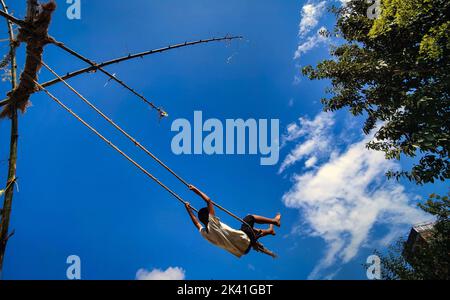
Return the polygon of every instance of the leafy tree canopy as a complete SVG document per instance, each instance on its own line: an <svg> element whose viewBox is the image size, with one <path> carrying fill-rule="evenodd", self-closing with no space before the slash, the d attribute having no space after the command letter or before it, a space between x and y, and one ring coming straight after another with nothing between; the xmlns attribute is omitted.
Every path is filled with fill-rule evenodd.
<svg viewBox="0 0 450 300"><path fill-rule="evenodd" d="M325 110L332 111L348 107L353 115L367 115L364 126L364 132L368 134L373 131L375 136L368 144L369 149L384 151L388 159L399 159L403 155L419 158L411 170L391 171L386 175L396 178L405 177L419 184L449 179L450 175L449 150L450 104L449 96L450 80L450 65L449 61L450 43L450 0L382 0L381 15L373 21L367 17L368 4L360 0L350 0L345 7L331 9L337 17L334 35L343 39L344 43L331 49L332 58L320 62L316 67L308 66L303 69L303 74L312 79L331 79L331 86L329 90L330 97L322 99Z"/></svg>

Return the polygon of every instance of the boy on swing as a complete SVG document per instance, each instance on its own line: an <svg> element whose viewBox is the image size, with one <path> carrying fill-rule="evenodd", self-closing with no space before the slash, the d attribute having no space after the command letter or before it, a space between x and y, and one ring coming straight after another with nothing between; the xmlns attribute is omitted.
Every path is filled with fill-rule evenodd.
<svg viewBox="0 0 450 300"><path fill-rule="evenodd" d="M229 252L238 257L240 257L248 253L252 247L257 243L259 238L269 235L275 235L274 225L280 227L281 223L281 214L279 213L272 219L255 215L248 215L242 220L247 224L242 224L241 229L239 230L234 229L223 223L219 219L215 214L214 206L211 200L208 196L193 185L189 185L189 189L202 198L206 202L207 206L198 211L198 219L194 214L192 208L188 202L185 205L192 221L205 239L211 243ZM260 224L269 224L269 229L259 229L253 228L255 223ZM200 223L204 224L204 228Z"/></svg>

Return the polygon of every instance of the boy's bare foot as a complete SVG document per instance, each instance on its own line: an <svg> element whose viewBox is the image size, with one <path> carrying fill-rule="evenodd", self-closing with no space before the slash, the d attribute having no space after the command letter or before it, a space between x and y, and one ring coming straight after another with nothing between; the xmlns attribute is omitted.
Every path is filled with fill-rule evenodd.
<svg viewBox="0 0 450 300"><path fill-rule="evenodd" d="M270 234L274 236L276 235L276 233L274 229L274 226L272 225L270 225L268 230L269 234Z"/></svg>
<svg viewBox="0 0 450 300"><path fill-rule="evenodd" d="M281 213L278 213L274 219L276 222L276 224L275 225L279 227L281 226Z"/></svg>

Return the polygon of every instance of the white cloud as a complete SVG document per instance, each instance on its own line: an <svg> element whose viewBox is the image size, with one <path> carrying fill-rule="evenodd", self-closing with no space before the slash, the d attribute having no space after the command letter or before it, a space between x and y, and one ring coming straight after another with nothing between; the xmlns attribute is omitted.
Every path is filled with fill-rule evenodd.
<svg viewBox="0 0 450 300"><path fill-rule="evenodd" d="M305 118L300 118L298 123L293 123L288 125L286 134L282 136L282 145L284 145L288 142L294 141L302 137L305 137L305 141L297 144L291 152L284 159L279 169L279 173L284 172L289 167L301 160L305 158L307 159L305 167L309 168L316 164L318 157L316 156L325 152L329 144L330 133L328 132L334 123L334 120L332 114L323 112L316 116L314 120L309 120Z"/></svg>
<svg viewBox="0 0 450 300"><path fill-rule="evenodd" d="M350 145L345 151L339 151L334 143L335 137L325 126L332 126L334 123L321 113L313 121L301 119L300 125L291 125L290 136L296 136L298 132L313 132L299 135L304 137L304 141L300 141L294 148L299 150L304 145L318 145L318 136L324 139L327 145L318 150L314 147L307 151L299 151L300 155L292 159L292 151L282 164L286 164L304 157L306 152L311 158L317 155L316 151L329 153L329 159L318 164L313 170L293 175L293 185L283 196L283 202L287 207L299 210L302 214L302 220L307 228L300 233L320 237L328 244L324 256L311 273L310 278L325 278L323 271L335 266L335 273L337 263L346 263L356 256L360 248L369 241L371 231L377 224L388 224L390 232L380 239L384 241L393 239L393 234L408 225L422 221L425 217L424 213L412 204L402 185L394 181L387 181L384 174L387 170L398 167L396 163L385 159L383 153L371 151L366 149L367 138Z"/></svg>
<svg viewBox="0 0 450 300"><path fill-rule="evenodd" d="M302 55L308 52L312 49L321 44L326 42L328 38L320 34L320 30L321 31L326 29L322 27L316 32L312 35L308 36L311 31L318 26L319 20L325 12L326 1L308 1L302 8L301 13L301 17L299 25L299 33L300 41L296 51L294 55L294 59L298 59Z"/></svg>
<svg viewBox="0 0 450 300"><path fill-rule="evenodd" d="M301 19L299 25L299 36L303 37L304 36L317 26L320 18L322 16L325 9L326 1L322 1L318 3L311 3L310 1L302 7L301 15Z"/></svg>
<svg viewBox="0 0 450 300"><path fill-rule="evenodd" d="M306 168L310 168L314 167L318 160L319 159L315 156L313 156L311 157L305 161L305 166Z"/></svg>
<svg viewBox="0 0 450 300"><path fill-rule="evenodd" d="M319 45L327 42L329 38L321 34L321 32L326 31L326 27L321 27L316 33L315 35L310 36L303 42L298 46L296 51L294 55L294 59L298 59L299 58L304 54L308 52Z"/></svg>
<svg viewBox="0 0 450 300"><path fill-rule="evenodd" d="M186 271L181 268L177 267L170 267L165 270L164 271L160 269L153 269L153 270L149 272L148 270L144 269L139 269L136 274L136 279L139 280L184 280L185 278L185 272Z"/></svg>

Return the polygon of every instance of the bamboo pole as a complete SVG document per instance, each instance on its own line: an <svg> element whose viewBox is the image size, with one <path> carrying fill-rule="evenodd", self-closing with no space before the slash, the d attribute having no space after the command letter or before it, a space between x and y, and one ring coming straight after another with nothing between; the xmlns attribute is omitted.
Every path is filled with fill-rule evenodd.
<svg viewBox="0 0 450 300"><path fill-rule="evenodd" d="M131 54L100 63L84 68L68 73L58 78L53 79L42 84L43 87L48 87L57 83L61 82L61 79L66 80L70 79L79 75L87 73L94 72L107 66L131 60L138 58L143 58L149 55L160 53L176 49L195 45L200 44L204 44L213 42L226 41L230 41L236 39L242 39L242 36L224 36L226 37L214 38L206 39L187 42L171 45L165 47L159 48L137 53ZM4 99L0 101L0 107L8 104L9 99ZM148 99L143 100L145 102L151 102L147 100ZM137 92L133 90L132 92L136 94ZM143 96L138 94L138 98L139 97Z"/></svg>
<svg viewBox="0 0 450 300"><path fill-rule="evenodd" d="M4 199L1 216L0 231L0 279L2 279L3 269L3 265L7 242L10 236L9 233L9 225L13 199L14 193L14 183L16 179L17 152L18 146L18 118L17 109L13 107L11 118L10 150L8 170L7 187L5 190ZM11 83L13 91L17 86L17 74L16 51L16 47L14 42L15 38L11 20L7 19L8 30L10 46ZM3 9L9 16L7 6L4 0L0 0Z"/></svg>
<svg viewBox="0 0 450 300"><path fill-rule="evenodd" d="M3 8L3 12L1 9L0 12L0 16L4 17L5 18L9 21L9 24L14 23L20 26L24 26L26 23L23 21L14 17L8 13L7 6L2 4Z"/></svg>
<svg viewBox="0 0 450 300"><path fill-rule="evenodd" d="M93 67L100 71L107 76L112 80L116 82L139 98L145 103L147 104L153 109L157 110L160 116L163 117L167 116L167 114L162 108L158 107L152 102L145 97L116 76L103 68L99 67L97 63L80 54L74 50L68 47L64 44L51 38L51 42L58 47L63 50L75 57L87 63Z"/></svg>
<svg viewBox="0 0 450 300"><path fill-rule="evenodd" d="M111 79L119 84L128 90L143 101L145 103L149 105L153 109L157 110L161 118L162 117L166 117L167 113L159 107L158 107L153 103L145 98L142 94L140 94L134 89L128 85L122 80L121 80L114 75L107 71L101 66L95 62L82 55L76 51L70 48L63 43L55 40L51 37L49 41L61 49L83 61L89 64L94 70L98 70L105 74ZM215 39L210 39L209 42L213 41L222 40L230 40L238 37L226 37L224 38ZM204 43L206 42L200 39L199 43ZM172 45L168 47L172 50Z"/></svg>
<svg viewBox="0 0 450 300"><path fill-rule="evenodd" d="M205 39L206 40L199 40L171 45L164 47L133 54L129 54L125 56L117 58L107 61L85 68L69 73L60 77L64 80L66 80L82 74L96 71L101 68L114 64L138 58L143 58L149 55L160 53L176 49L195 45L221 41L230 41L236 39L242 39L242 36L225 36L225 37ZM42 84L43 87L47 87L57 83L61 81L58 77Z"/></svg>

